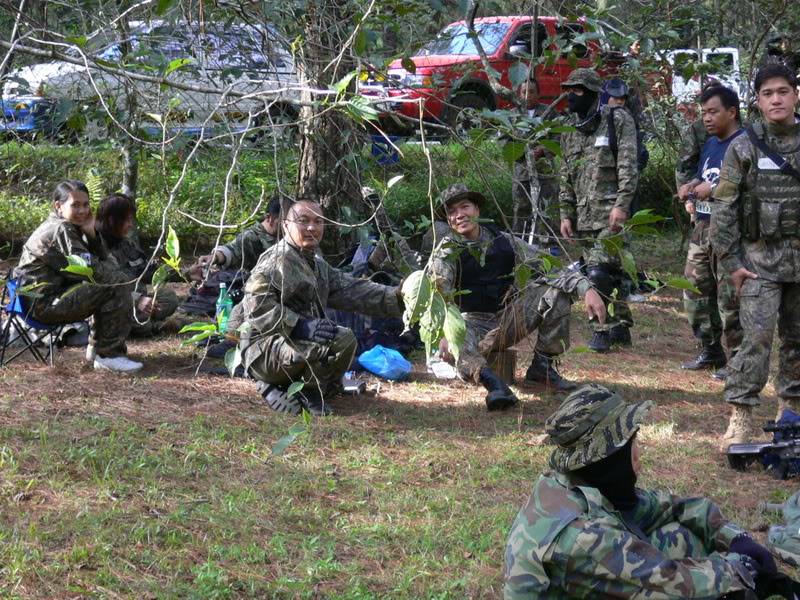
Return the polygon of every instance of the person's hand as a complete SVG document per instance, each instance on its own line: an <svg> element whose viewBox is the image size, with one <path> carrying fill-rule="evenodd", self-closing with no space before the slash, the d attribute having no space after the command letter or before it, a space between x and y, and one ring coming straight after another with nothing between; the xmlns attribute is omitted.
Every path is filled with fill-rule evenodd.
<svg viewBox="0 0 800 600"><path fill-rule="evenodd" d="M186 276L191 280L196 283L200 283L203 281L205 273L205 268L197 262L186 270Z"/></svg>
<svg viewBox="0 0 800 600"><path fill-rule="evenodd" d="M449 352L449 344L447 340L443 337L439 343L439 352L440 358L444 361L448 363L453 364L455 360L454 356Z"/></svg>
<svg viewBox="0 0 800 600"><path fill-rule="evenodd" d="M151 297L143 295L138 299L137 304L137 309L142 313L146 315L150 315L158 309L158 305Z"/></svg>
<svg viewBox="0 0 800 600"><path fill-rule="evenodd" d="M586 293L584 297L585 310L590 320L596 318L601 325L605 323L606 317L606 308L601 296L595 288L590 288Z"/></svg>
<svg viewBox="0 0 800 600"><path fill-rule="evenodd" d="M571 238L573 235L573 230L572 223L571 219L567 219L561 218L560 230L562 237L567 238Z"/></svg>
<svg viewBox="0 0 800 600"><path fill-rule="evenodd" d="M710 198L713 190L711 184L705 181L695 186L693 191L697 198L701 200L705 200Z"/></svg>
<svg viewBox="0 0 800 600"><path fill-rule="evenodd" d="M93 240L96 236L96 222L94 214L90 212L89 215L84 222L80 227L80 228L86 236Z"/></svg>
<svg viewBox="0 0 800 600"><path fill-rule="evenodd" d="M333 341L338 331L337 325L331 321L326 319L308 319L300 318L297 322L292 332L292 337L296 339L307 340L321 344L326 344Z"/></svg>
<svg viewBox="0 0 800 600"><path fill-rule="evenodd" d="M679 199L685 202L688 198L689 194L693 191L695 186L697 185L697 181L691 181L679 187L677 193Z"/></svg>
<svg viewBox="0 0 800 600"><path fill-rule="evenodd" d="M204 255L199 257L197 261L198 264L203 267L208 267L215 264L223 262L221 260L217 260L218 255L221 253L215 252L214 254Z"/></svg>
<svg viewBox="0 0 800 600"><path fill-rule="evenodd" d="M617 207L613 207L610 213L608 221L610 229L614 232L616 232L620 230L627 219L627 213L622 209Z"/></svg>
<svg viewBox="0 0 800 600"><path fill-rule="evenodd" d="M741 288L744 283L746 279L757 279L758 275L750 271L743 267L742 267L731 273L731 279L737 294L739 295Z"/></svg>
<svg viewBox="0 0 800 600"><path fill-rule="evenodd" d="M729 548L730 552L739 554L749 557L755 562L758 572L773 575L777 574L778 570L774 559L768 549L755 541L747 534L740 534L733 539Z"/></svg>

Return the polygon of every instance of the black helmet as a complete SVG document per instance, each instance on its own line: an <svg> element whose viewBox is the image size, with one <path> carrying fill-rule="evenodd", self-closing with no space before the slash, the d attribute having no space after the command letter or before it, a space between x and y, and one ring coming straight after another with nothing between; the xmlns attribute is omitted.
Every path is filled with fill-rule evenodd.
<svg viewBox="0 0 800 600"><path fill-rule="evenodd" d="M603 87L603 91L610 96L618 98L627 97L629 93L628 85L620 78L613 78L604 82Z"/></svg>

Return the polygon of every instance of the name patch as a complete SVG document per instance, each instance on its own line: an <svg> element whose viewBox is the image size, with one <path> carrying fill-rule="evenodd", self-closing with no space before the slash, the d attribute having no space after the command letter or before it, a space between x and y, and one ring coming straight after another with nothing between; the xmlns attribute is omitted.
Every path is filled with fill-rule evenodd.
<svg viewBox="0 0 800 600"><path fill-rule="evenodd" d="M595 141L594 146L597 147L605 147L609 146L609 138L606 136L598 136Z"/></svg>
<svg viewBox="0 0 800 600"><path fill-rule="evenodd" d="M764 170L779 170L779 166L769 157L760 157L758 161L758 168Z"/></svg>

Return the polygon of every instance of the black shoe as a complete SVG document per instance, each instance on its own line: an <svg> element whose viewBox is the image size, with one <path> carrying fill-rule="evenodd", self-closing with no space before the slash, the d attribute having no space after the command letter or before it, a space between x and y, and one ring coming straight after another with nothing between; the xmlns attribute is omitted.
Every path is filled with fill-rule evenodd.
<svg viewBox="0 0 800 600"><path fill-rule="evenodd" d="M218 343L211 345L209 345L206 354L207 357L212 358L223 359L228 351L236 347L237 343L226 339L224 339Z"/></svg>
<svg viewBox="0 0 800 600"><path fill-rule="evenodd" d="M517 404L519 401L507 384L501 379L488 367L485 367L480 370L479 379L480 383L487 389L488 393L485 398L486 405L488 411L504 410Z"/></svg>
<svg viewBox="0 0 800 600"><path fill-rule="evenodd" d="M595 331L591 339L588 343L589 349L599 353L603 353L609 351L611 346L609 333L606 331Z"/></svg>
<svg viewBox="0 0 800 600"><path fill-rule="evenodd" d="M729 374L728 368L726 366L717 370L712 373L712 378L719 381L725 381Z"/></svg>
<svg viewBox="0 0 800 600"><path fill-rule="evenodd" d="M297 398L297 394L289 397L286 390L282 387L262 382L257 382L256 387L268 406L274 411L288 413L294 415L299 415L303 408Z"/></svg>
<svg viewBox="0 0 800 600"><path fill-rule="evenodd" d="M713 369L719 369L723 367L728 363L723 349L718 343L713 345L704 347L698 355L692 360L686 363L682 364L682 369L690 370Z"/></svg>
<svg viewBox="0 0 800 600"><path fill-rule="evenodd" d="M556 366L556 360L551 356L537 352L535 352L532 362L525 374L525 381L533 383L543 384L548 387L551 387L559 391L570 391L577 388L577 384L562 377L558 372Z"/></svg>
<svg viewBox="0 0 800 600"><path fill-rule="evenodd" d="M333 414L329 404L324 402L316 386L310 386L310 390L305 388L296 394L295 396L304 409L314 416L328 416Z"/></svg>
<svg viewBox="0 0 800 600"><path fill-rule="evenodd" d="M609 332L609 341L611 346L621 346L628 347L632 346L632 341L629 327L625 325L614 325Z"/></svg>

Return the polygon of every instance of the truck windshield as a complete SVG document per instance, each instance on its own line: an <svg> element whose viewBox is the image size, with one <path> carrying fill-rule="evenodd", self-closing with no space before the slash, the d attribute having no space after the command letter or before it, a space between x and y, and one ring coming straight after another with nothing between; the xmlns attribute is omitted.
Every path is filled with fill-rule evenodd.
<svg viewBox="0 0 800 600"><path fill-rule="evenodd" d="M467 26L463 24L454 24L446 28L433 40L424 45L418 55L425 56L448 55L474 55L478 54L474 41L469 37ZM498 48L509 28L509 23L496 22L494 23L477 23L475 29L483 48L487 54L493 54Z"/></svg>

